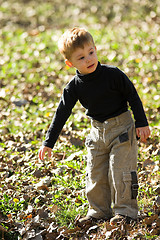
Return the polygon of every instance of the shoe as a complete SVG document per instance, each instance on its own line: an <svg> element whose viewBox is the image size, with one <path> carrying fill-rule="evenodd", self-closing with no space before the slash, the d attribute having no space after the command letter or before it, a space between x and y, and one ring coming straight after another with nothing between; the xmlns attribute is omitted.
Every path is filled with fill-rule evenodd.
<svg viewBox="0 0 160 240"><path fill-rule="evenodd" d="M86 216L82 218L80 218L79 214L75 220L75 225L82 226L87 225L91 225L100 221L106 221L110 219L111 218L95 218L91 216Z"/></svg>
<svg viewBox="0 0 160 240"><path fill-rule="evenodd" d="M116 215L112 218L110 220L110 225L114 225L119 224L123 221L128 224L133 220L131 217L126 216L118 214Z"/></svg>
<svg viewBox="0 0 160 240"><path fill-rule="evenodd" d="M93 216L87 216L82 218L76 219L76 220L75 224L79 226L88 225L90 225L94 223L94 221L95 223L97 219L92 217Z"/></svg>

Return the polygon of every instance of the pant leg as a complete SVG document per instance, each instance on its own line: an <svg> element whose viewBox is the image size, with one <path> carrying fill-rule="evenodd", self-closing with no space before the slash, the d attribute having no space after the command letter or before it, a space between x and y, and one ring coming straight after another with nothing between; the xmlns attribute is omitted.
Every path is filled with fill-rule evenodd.
<svg viewBox="0 0 160 240"><path fill-rule="evenodd" d="M130 116L126 116L130 122L129 125L127 119L124 119L124 123L122 120L119 125L112 133L112 138L113 140L111 144L110 161L110 183L112 195L113 207L115 214L121 214L133 218L137 218L138 210L137 201L136 197L138 192L137 171L137 143L135 131L134 123ZM125 124L125 120L126 122L126 127Z"/></svg>
<svg viewBox="0 0 160 240"><path fill-rule="evenodd" d="M105 146L103 142L103 131L94 127L92 127L91 132L86 141L86 144L88 152L87 160L86 179L86 192L89 205L88 215L97 218L110 218L111 216L111 196L109 182L108 178L109 164L109 155L106 151Z"/></svg>

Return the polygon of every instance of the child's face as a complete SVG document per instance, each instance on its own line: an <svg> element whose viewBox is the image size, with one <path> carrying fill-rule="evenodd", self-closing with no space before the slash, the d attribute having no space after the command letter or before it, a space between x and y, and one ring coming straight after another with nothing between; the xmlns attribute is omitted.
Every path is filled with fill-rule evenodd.
<svg viewBox="0 0 160 240"><path fill-rule="evenodd" d="M77 48L72 55L70 60L67 60L66 58L66 64L71 67L73 66L74 67L82 74L87 74L91 73L96 70L98 64L98 60L96 51L96 47L93 44L89 43L84 45L84 48Z"/></svg>

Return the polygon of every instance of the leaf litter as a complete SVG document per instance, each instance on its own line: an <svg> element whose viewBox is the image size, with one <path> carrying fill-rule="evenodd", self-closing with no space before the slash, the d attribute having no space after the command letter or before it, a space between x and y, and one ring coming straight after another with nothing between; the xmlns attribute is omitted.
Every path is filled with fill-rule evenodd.
<svg viewBox="0 0 160 240"><path fill-rule="evenodd" d="M159 12L158 1L152 2L148 0L139 3L135 0L127 5L124 1L105 2L99 3L94 0L90 9L90 1L73 2L65 1L61 4L57 1L47 1L47 5L42 1L19 1L10 0L1 2L1 37L0 65L1 69L0 88L0 148L1 152L0 159L0 239L47 240L62 239L159 239L160 231L160 191L159 178L160 144L159 139L160 135L159 120L160 107L159 102L159 74L157 70L159 65ZM146 109L148 119L151 124L152 135L146 144L139 143L138 170L140 190L138 198L139 206L139 217L137 221L129 224L122 222L117 226L111 226L108 221L100 221L80 227L75 224L78 215L75 211L71 219L70 205L74 205L85 214L85 208L87 204L84 191L85 168L86 162L85 156L84 141L90 123L85 120L84 112L78 105L73 112L73 116L65 126L55 147L55 152L51 159L46 158L44 162L38 162L38 150L45 132L48 127L63 87L69 79L64 77L72 70L64 68L57 49L57 40L62 33L60 29L80 23L90 29L95 35L100 56L102 62L121 65L134 82L139 91ZM139 4L142 11L136 10ZM65 9L66 16L62 18ZM67 19L73 19L69 24ZM94 21L95 29L91 26ZM109 9L107 15L105 9Z"/></svg>

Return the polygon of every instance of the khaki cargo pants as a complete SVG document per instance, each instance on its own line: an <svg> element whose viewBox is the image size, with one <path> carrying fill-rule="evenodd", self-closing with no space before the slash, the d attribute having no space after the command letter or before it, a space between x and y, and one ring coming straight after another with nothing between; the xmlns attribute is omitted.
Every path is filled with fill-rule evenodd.
<svg viewBox="0 0 160 240"><path fill-rule="evenodd" d="M138 192L137 169L137 143L135 131L135 125L131 115L130 110L118 116L101 123L95 120L92 120L92 124L91 131L86 140L86 145L88 152L86 174L86 192L89 204L88 216L91 216L97 218L108 218L112 216L112 209L115 214L121 214L135 219L137 218L138 210L136 197Z"/></svg>

